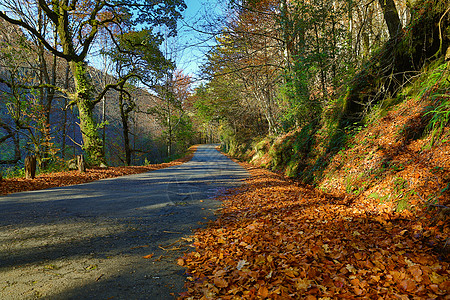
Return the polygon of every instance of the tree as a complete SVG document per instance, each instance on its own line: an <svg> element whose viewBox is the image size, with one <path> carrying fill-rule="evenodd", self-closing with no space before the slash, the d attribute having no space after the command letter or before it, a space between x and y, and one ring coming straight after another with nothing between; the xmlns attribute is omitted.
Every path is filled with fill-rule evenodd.
<svg viewBox="0 0 450 300"><path fill-rule="evenodd" d="M41 61L47 58L42 56L38 46L30 41L14 26L0 20L0 31L1 35L0 46L0 63L2 71L0 80L5 86L0 104L3 113L2 118L2 128L8 133L7 137L14 142L14 160L18 161L21 157L21 148L25 148L36 156L38 164L42 168L50 157L54 155L57 149L53 145L50 133L49 117L51 106L52 93L45 93L40 89L26 89L27 86L37 85L44 81L43 76L36 75L46 73L47 69ZM22 139L22 145L19 144ZM7 162L12 160L4 160Z"/></svg>
<svg viewBox="0 0 450 300"><path fill-rule="evenodd" d="M393 0L379 0L379 4L382 9L385 21L388 28L389 34L391 39L395 38L397 34L398 34L402 27L398 14L395 4Z"/></svg>
<svg viewBox="0 0 450 300"><path fill-rule="evenodd" d="M176 70L172 73L167 71L165 81L158 87L159 104L156 106L148 110L148 113L156 117L159 122L166 130L164 133L167 147L167 157L173 156L174 152L173 145L181 141L181 149L189 143L185 142L192 137L187 138L186 134L182 134L187 132L184 127L191 126L186 117L186 113L184 105L186 100L190 96L191 82L191 78L183 73L181 70Z"/></svg>
<svg viewBox="0 0 450 300"><path fill-rule="evenodd" d="M125 161L128 166L131 162L131 155L133 151L130 146L129 131L129 121L130 113L137 107L130 92L131 87L128 83L129 81L139 83L146 86L147 88L154 89L159 80L163 77L172 66L171 62L165 59L159 48L162 39L153 35L149 30L143 30L139 31L130 31L117 37L119 48L114 48L108 53L115 65L115 74L118 78L117 83L108 85L119 92L119 108L122 124L125 154Z"/></svg>
<svg viewBox="0 0 450 300"><path fill-rule="evenodd" d="M171 34L175 34L176 24L177 19L181 16L180 12L186 7L183 0L150 0L116 1L94 0L89 1L67 0L39 0L35 2L29 2L25 0L5 0L2 5L7 9L0 12L0 17L12 24L20 26L40 41L45 48L53 54L64 59L68 62L74 78L76 92L71 95L71 104L77 106L80 120L79 124L83 139L83 147L91 164L99 164L103 159L103 147L97 131L98 127L93 116L93 110L95 106L101 99L100 94L96 96L92 80L88 75L86 58L100 31L105 30L110 33L110 37L114 39L113 30L119 30L126 29L125 24L129 26L144 24L150 28L165 25L170 30ZM42 33L30 17L30 12L36 15L38 11L42 12L56 30L60 47L51 43L48 36Z"/></svg>

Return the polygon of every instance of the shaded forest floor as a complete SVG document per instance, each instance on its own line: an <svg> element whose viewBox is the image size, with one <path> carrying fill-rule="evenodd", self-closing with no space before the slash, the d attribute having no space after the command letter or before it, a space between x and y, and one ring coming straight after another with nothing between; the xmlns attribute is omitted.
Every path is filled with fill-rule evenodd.
<svg viewBox="0 0 450 300"><path fill-rule="evenodd" d="M355 299L359 298L374 299L450 299L450 291L448 249L449 225L448 218L435 212L425 211L420 214L413 214L407 210L400 213L390 210L374 212L374 207L379 205L378 199L367 199L363 201L348 197L336 197L314 188L300 184L267 170L243 164L252 175L241 187L231 191L222 197L223 207L219 218L205 229L200 229L195 236L196 251L189 253L178 260L178 264L187 267L187 291L182 295L181 299L300 299Z"/></svg>
<svg viewBox="0 0 450 300"><path fill-rule="evenodd" d="M35 179L15 178L8 178L0 181L0 195L6 195L12 193L46 189L55 187L66 186L85 183L108 178L112 178L127 175L142 173L179 165L192 159L197 146L193 146L185 157L167 163L155 164L144 166L113 167L103 168L89 168L83 173L76 171L70 171L38 174Z"/></svg>

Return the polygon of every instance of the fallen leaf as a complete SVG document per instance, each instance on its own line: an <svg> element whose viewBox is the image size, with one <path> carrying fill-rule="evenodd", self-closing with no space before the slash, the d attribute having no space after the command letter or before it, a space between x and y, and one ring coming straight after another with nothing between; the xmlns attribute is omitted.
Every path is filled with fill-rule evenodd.
<svg viewBox="0 0 450 300"><path fill-rule="evenodd" d="M243 267L248 264L247 261L243 260L240 260L238 263L236 268L238 269L236 270L242 270Z"/></svg>
<svg viewBox="0 0 450 300"><path fill-rule="evenodd" d="M153 257L155 255L153 254L153 253L142 257L145 259L149 259Z"/></svg>
<svg viewBox="0 0 450 300"><path fill-rule="evenodd" d="M222 288L226 288L228 285L227 281L225 279L216 277L214 279L214 283L217 287Z"/></svg>
<svg viewBox="0 0 450 300"><path fill-rule="evenodd" d="M439 284L445 281L446 279L446 277L444 276L442 276L436 273L437 272L432 272L429 276L432 283L437 284Z"/></svg>
<svg viewBox="0 0 450 300"><path fill-rule="evenodd" d="M309 287L311 283L311 281L305 278L301 279L297 279L294 284L296 289L299 290L307 290Z"/></svg>
<svg viewBox="0 0 450 300"><path fill-rule="evenodd" d="M415 281L419 282L422 281L422 274L423 274L422 270L421 270L419 265L414 265L410 267L409 266L408 270L413 277L414 277Z"/></svg>
<svg viewBox="0 0 450 300"><path fill-rule="evenodd" d="M346 267L346 269L350 272L354 274L358 273L357 272L356 268L352 265L351 264L347 264Z"/></svg>
<svg viewBox="0 0 450 300"><path fill-rule="evenodd" d="M258 290L258 296L264 298L265 298L269 295L269 291L266 286L261 286Z"/></svg>
<svg viewBox="0 0 450 300"><path fill-rule="evenodd" d="M404 279L406 280L401 281L400 285L402 289L408 292L412 292L416 289L416 285L417 286L415 282L409 279Z"/></svg>
<svg viewBox="0 0 450 300"><path fill-rule="evenodd" d="M177 264L181 266L184 266L185 264L185 260L181 258L177 259Z"/></svg>

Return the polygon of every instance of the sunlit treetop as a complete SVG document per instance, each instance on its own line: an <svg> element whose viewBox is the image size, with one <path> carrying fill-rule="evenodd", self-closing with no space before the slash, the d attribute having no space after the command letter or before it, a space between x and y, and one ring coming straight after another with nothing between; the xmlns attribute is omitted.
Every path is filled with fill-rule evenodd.
<svg viewBox="0 0 450 300"><path fill-rule="evenodd" d="M21 26L30 34L41 41L44 46L54 54L70 61L80 61L84 60L92 43L100 31L106 30L112 39L119 32L125 32L134 28L145 28L151 31L157 28L166 28L167 34L171 36L176 34L176 23L186 6L183 0L113 0L109 1L101 0L40 0L36 1L22 0L4 0L1 7L0 17L13 24ZM61 46L54 45L52 41L52 26L58 32ZM49 22L51 26L42 27Z"/></svg>

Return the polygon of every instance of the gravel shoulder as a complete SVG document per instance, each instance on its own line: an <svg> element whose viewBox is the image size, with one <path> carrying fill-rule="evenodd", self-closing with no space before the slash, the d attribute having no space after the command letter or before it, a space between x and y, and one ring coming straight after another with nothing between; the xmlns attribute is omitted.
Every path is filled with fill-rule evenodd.
<svg viewBox="0 0 450 300"><path fill-rule="evenodd" d="M200 145L192 160L182 165L151 172L98 181L86 184L31 192L13 194L0 198L0 299L173 299L183 290L185 269L176 264L177 258L192 250L192 232L213 218L221 203L213 199L227 189L237 186L248 174L244 169L221 154L211 145Z"/></svg>

